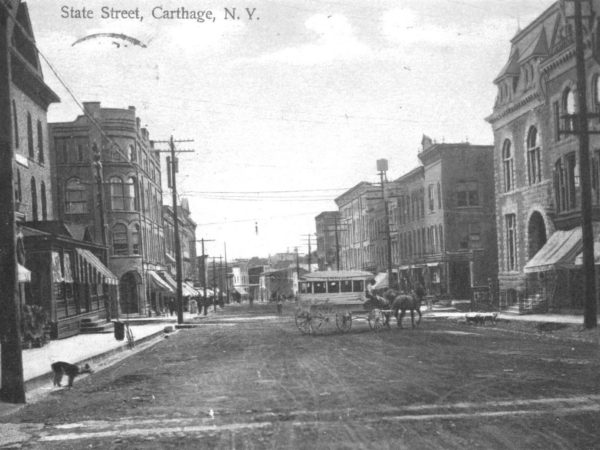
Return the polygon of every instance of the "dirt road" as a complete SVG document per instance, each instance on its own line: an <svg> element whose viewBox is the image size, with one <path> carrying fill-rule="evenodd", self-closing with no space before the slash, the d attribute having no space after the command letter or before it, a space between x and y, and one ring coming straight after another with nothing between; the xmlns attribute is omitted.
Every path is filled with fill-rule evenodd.
<svg viewBox="0 0 600 450"><path fill-rule="evenodd" d="M199 327L184 330L110 368L77 380L72 390L53 390L46 398L1 421L0 433L14 433L25 448L422 448L597 448L600 444L596 426L600 417L599 358L597 345L583 342L563 341L507 331L491 326L480 327L461 325L442 320L424 320L418 329L396 329L372 332L365 322L354 320L352 332L340 335L330 323L316 336L301 335L294 325L291 306L279 317L274 306L256 304L251 308L231 305L211 319L203 319Z"/></svg>

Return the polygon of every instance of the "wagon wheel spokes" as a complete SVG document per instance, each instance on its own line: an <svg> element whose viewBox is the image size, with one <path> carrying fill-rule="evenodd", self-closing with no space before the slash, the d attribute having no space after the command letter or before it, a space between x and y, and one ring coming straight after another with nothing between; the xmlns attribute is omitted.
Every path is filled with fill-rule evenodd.
<svg viewBox="0 0 600 450"><path fill-rule="evenodd" d="M386 322L384 314L381 310L376 308L370 311L368 317L368 321L369 325L372 330L378 330L384 327Z"/></svg>
<svg viewBox="0 0 600 450"><path fill-rule="evenodd" d="M352 318L351 313L339 313L337 314L336 315L336 326L340 332L347 332L351 329L352 323Z"/></svg>
<svg viewBox="0 0 600 450"><path fill-rule="evenodd" d="M312 334L312 320L311 316L309 312L305 311L298 310L295 314L295 322L298 329L304 334Z"/></svg>
<svg viewBox="0 0 600 450"><path fill-rule="evenodd" d="M323 323L328 321L327 317L320 313L311 316L311 322L312 332L315 332L320 329L323 324Z"/></svg>

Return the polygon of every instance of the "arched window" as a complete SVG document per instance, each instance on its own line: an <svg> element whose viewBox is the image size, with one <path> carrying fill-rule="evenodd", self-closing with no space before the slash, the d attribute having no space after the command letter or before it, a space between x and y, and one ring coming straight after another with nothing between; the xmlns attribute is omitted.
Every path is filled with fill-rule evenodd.
<svg viewBox="0 0 600 450"><path fill-rule="evenodd" d="M45 159L44 153L43 136L43 129L42 124L40 120L37 121L38 154L38 162L42 164L44 163Z"/></svg>
<svg viewBox="0 0 600 450"><path fill-rule="evenodd" d="M503 166L504 188L504 192L510 192L514 187L514 161L511 148L511 142L507 138L504 142L502 150Z"/></svg>
<svg viewBox="0 0 600 450"><path fill-rule="evenodd" d="M139 224L134 224L133 226L131 238L132 242L132 253L135 254L140 254L140 228Z"/></svg>
<svg viewBox="0 0 600 450"><path fill-rule="evenodd" d="M576 112L576 104L574 92L570 88L566 88L563 94L563 111L568 115L574 115ZM574 129L575 121L574 117L565 117L564 121L564 125L565 131L573 131Z"/></svg>
<svg viewBox="0 0 600 450"><path fill-rule="evenodd" d="M72 178L67 181L66 187L65 204L65 212L68 214L79 214L88 212L87 195L87 187L83 184L82 184L78 178Z"/></svg>
<svg viewBox="0 0 600 450"><path fill-rule="evenodd" d="M128 244L127 227L123 224L115 224L112 229L113 245L113 255L125 255L129 254Z"/></svg>
<svg viewBox="0 0 600 450"><path fill-rule="evenodd" d="M528 173L528 178L529 184L534 184L541 181L541 155L538 132L536 126L531 126L528 133L526 145L527 147Z"/></svg>
<svg viewBox="0 0 600 450"><path fill-rule="evenodd" d="M111 177L109 181L110 190L111 206L111 210L125 210L125 189L123 181L118 177Z"/></svg>
<svg viewBox="0 0 600 450"><path fill-rule="evenodd" d="M40 192L42 211L42 220L46 221L47 219L47 207L46 188L45 184L42 180L40 188Z"/></svg>
<svg viewBox="0 0 600 450"><path fill-rule="evenodd" d="M27 126L28 148L28 154L31 159L34 159L35 155L34 150L33 135L32 120L31 115L28 111L27 116Z"/></svg>
<svg viewBox="0 0 600 450"><path fill-rule="evenodd" d="M31 187L32 210L32 220L37 222L38 218L38 214L37 193L37 189L35 180L34 176L33 178L32 176L30 185Z"/></svg>
<svg viewBox="0 0 600 450"><path fill-rule="evenodd" d="M17 113L16 104L14 100L12 100L13 123L14 127L14 136L15 148L19 148L19 134L18 117Z"/></svg>

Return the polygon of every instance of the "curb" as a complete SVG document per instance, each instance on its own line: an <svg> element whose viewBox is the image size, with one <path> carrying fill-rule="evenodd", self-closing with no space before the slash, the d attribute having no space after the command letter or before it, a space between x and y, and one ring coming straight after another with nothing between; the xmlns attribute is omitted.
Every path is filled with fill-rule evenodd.
<svg viewBox="0 0 600 450"><path fill-rule="evenodd" d="M99 354L91 356L75 362L72 364L81 365L94 363L108 358L116 354L121 353L129 349L127 342L124 343L114 348ZM27 380L25 380L25 387L26 391L36 389L48 382L48 379L52 379L52 370ZM161 330L148 335L134 341L136 346L156 338L161 335L165 335L164 330Z"/></svg>

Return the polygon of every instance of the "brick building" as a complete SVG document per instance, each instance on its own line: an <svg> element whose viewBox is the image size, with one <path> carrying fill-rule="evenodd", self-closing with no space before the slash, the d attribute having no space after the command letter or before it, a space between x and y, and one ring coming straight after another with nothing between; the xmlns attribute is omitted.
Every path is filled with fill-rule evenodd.
<svg viewBox="0 0 600 450"><path fill-rule="evenodd" d="M182 199L181 203L178 208L180 241L182 260L182 279L190 281L193 284L199 284L200 280L199 271L197 266L196 243L196 223L191 217L189 207L189 203L187 199ZM163 223L165 239L165 254L167 267L172 276L176 276L175 263L175 240L173 214L173 210L172 206L163 205Z"/></svg>
<svg viewBox="0 0 600 450"><path fill-rule="evenodd" d="M391 233L393 271L399 270L401 289L412 289L418 284L423 284L429 294L445 295L455 298L471 298L473 286L488 286L488 279L496 276L496 244L494 213L495 209L493 177L493 147L473 145L466 143L435 143L425 135L418 156L422 164L386 185ZM384 204L380 199L372 209L371 240L374 244L378 271L385 271L387 266Z"/></svg>
<svg viewBox="0 0 600 450"><path fill-rule="evenodd" d="M497 195L496 208L499 249L498 256L500 298L501 306L520 309L579 309L583 303L581 288L582 274L575 257L581 250L580 224L581 202L580 170L577 135L561 133L574 129L573 120L563 115L576 113L577 104L574 31L565 9L568 2L556 2L512 38L509 59L494 81L499 91L491 114L487 119L493 127L495 142L495 180ZM587 79L588 107L591 112L600 112L600 50L598 25L588 17L584 21L584 41L592 43L585 50ZM591 170L594 226L597 237L600 217L600 137L595 134L590 135L591 166L583 169ZM600 13L600 1L591 1L592 12ZM600 128L599 120L591 120L591 129L597 132Z"/></svg>
<svg viewBox="0 0 600 450"><path fill-rule="evenodd" d="M317 253L317 261L319 270L336 270L338 265L340 241L342 226L340 219L340 215L339 211L324 211L315 217Z"/></svg>
<svg viewBox="0 0 600 450"><path fill-rule="evenodd" d="M368 229L369 227L369 197L372 196L376 188L370 183L366 182L360 182L355 186L336 198L335 201L339 209L341 225L342 226L340 255L341 269L349 269L376 270L376 263Z"/></svg>
<svg viewBox="0 0 600 450"><path fill-rule="evenodd" d="M103 241L100 216L100 208L96 208L98 191L93 168L91 163L95 148L100 152L104 185L104 204L109 268L118 277L121 313L146 314L152 309L157 310L161 294L172 294L171 290L157 278L157 272L165 269L164 233L162 223L162 195L160 173L160 161L150 142L148 129L141 127L134 106L127 109L102 108L100 102L88 102L83 104L87 114L78 116L74 121L50 124L51 143L55 159L57 190L57 208L59 217L66 223L81 229L96 242Z"/></svg>

